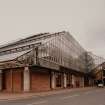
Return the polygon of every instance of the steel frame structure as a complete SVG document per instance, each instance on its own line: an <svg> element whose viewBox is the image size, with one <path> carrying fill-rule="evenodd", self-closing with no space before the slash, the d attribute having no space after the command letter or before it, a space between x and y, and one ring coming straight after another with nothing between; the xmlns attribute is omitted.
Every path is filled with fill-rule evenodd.
<svg viewBox="0 0 105 105"><path fill-rule="evenodd" d="M11 44L9 44L5 46L0 47L0 55L1 57L6 55L13 54L19 52L30 50L30 51L23 54L13 59L6 61L0 61L0 69L11 68L26 66L28 65L29 66L39 65L54 69L59 69L60 67L61 66L78 71L85 72L86 72L86 67L87 61L86 63L86 58L85 54L88 52L83 48L82 48L80 44L71 36L69 32L62 31L64 32L52 33L53 34L48 33L40 34L29 37L18 41ZM94 63L94 60L91 62ZM88 57L90 57L89 55Z"/></svg>

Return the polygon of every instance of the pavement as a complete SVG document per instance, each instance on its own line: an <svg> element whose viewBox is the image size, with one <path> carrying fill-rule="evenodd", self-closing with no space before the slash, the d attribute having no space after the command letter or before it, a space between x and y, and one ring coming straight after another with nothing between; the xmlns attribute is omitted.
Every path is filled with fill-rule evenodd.
<svg viewBox="0 0 105 105"><path fill-rule="evenodd" d="M58 90L46 92L40 93L32 93L18 94L14 94L15 98L9 98L9 100L5 98L6 99L1 98L1 94L0 96L1 102L0 100L0 105L105 105L105 88L80 88L78 89L72 89ZM8 97L7 95L6 97ZM12 97L12 94L11 95Z"/></svg>
<svg viewBox="0 0 105 105"><path fill-rule="evenodd" d="M1 92L0 95L0 101L5 101L12 100L25 99L32 97L46 96L51 95L62 93L74 91L84 90L89 89L93 88L92 87L88 87L86 88L78 88L64 89L59 89L51 91L41 92L36 92L38 93L32 92L27 93L29 92L26 93L11 93Z"/></svg>

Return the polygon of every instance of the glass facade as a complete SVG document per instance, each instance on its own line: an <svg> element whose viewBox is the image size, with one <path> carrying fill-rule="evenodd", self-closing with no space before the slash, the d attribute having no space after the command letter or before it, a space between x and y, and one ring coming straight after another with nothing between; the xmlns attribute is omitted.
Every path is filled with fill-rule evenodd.
<svg viewBox="0 0 105 105"><path fill-rule="evenodd" d="M0 58L4 58L2 59L6 61L9 60L5 57L3 56L6 56L10 58L11 61L12 59L8 56L11 55L12 55L23 52L24 51L31 50L31 51L20 56L15 59L17 63L24 65L25 64L33 65L37 63L38 64L42 64L53 69L59 69L60 66L75 70L83 72L86 72L86 70L88 71L94 68L94 61L93 57L90 56L85 49L83 49L79 43L71 36L69 32L67 32L63 31L63 32L54 33L52 34L48 33L44 34L34 35L33 37L29 37L25 39L19 41L11 44L12 45L5 46L4 48L0 48ZM6 65L5 67L7 67Z"/></svg>
<svg viewBox="0 0 105 105"><path fill-rule="evenodd" d="M52 37L47 40L47 39L43 42L41 46L38 47L38 57L41 61L42 58L42 60L46 60L52 62L61 66L69 68L80 71L84 71L85 70L84 59L85 58L81 57L86 51L82 48L78 42L67 32L65 33L58 33L53 35L53 37Z"/></svg>

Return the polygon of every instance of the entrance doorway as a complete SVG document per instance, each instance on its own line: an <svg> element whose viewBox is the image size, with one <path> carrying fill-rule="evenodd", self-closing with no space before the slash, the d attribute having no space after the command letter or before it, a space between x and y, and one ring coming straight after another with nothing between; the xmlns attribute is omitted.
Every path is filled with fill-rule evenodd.
<svg viewBox="0 0 105 105"><path fill-rule="evenodd" d="M105 77L103 80L104 85L105 87Z"/></svg>
<svg viewBox="0 0 105 105"><path fill-rule="evenodd" d="M69 72L67 75L67 87L71 87L72 81L72 76Z"/></svg>
<svg viewBox="0 0 105 105"><path fill-rule="evenodd" d="M62 87L62 73L56 73L56 87Z"/></svg>

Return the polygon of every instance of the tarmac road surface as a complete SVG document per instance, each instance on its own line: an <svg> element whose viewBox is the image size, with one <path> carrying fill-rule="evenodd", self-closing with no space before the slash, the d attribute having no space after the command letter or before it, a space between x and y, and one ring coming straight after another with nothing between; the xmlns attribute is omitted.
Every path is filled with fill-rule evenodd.
<svg viewBox="0 0 105 105"><path fill-rule="evenodd" d="M40 97L42 96L27 98L29 99L22 99L11 101L0 101L0 105L105 105L105 88L93 88L89 89L85 89L85 91L82 90L78 91L68 92L56 94L46 96Z"/></svg>

